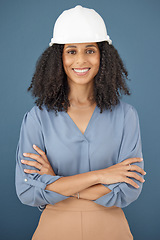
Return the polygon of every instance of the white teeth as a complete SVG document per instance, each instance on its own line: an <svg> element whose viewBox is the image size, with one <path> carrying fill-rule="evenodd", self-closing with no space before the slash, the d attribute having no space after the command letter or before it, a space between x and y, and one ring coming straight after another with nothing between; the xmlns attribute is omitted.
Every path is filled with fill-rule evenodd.
<svg viewBox="0 0 160 240"><path fill-rule="evenodd" d="M82 70L78 69L72 69L76 72L79 73L83 73L88 71L89 69L90 68L86 69L80 69Z"/></svg>

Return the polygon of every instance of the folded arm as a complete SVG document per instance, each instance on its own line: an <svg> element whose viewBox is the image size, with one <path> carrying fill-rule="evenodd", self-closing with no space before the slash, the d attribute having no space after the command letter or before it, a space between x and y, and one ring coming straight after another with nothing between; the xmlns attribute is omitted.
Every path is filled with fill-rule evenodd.
<svg viewBox="0 0 160 240"><path fill-rule="evenodd" d="M67 177L63 177L52 183L47 185L45 189L51 191L56 192L63 195L77 197L77 192L79 192L81 198L89 200L95 200L112 191L107 187L109 183L110 184L116 183L120 181L128 183L135 187L139 186L132 180L128 177L133 177L138 180L143 182L143 178L132 171L140 172L142 174L146 173L141 168L135 165L131 166L131 164L143 160L139 158L130 158L132 159L127 159L120 163L104 169L93 171L88 172ZM22 160L23 164L37 168L38 169L24 169L24 172L30 174L37 173L40 175L44 175L44 174L56 176L49 162L45 153L37 146L33 145L33 147L37 152L39 154L28 153L24 153L23 155L32 159L31 161L26 160Z"/></svg>

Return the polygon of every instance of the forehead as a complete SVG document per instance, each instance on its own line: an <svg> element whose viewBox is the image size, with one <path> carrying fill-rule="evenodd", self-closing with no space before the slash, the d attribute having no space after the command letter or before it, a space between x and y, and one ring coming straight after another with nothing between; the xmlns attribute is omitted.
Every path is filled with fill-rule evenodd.
<svg viewBox="0 0 160 240"><path fill-rule="evenodd" d="M76 43L66 44L65 43L64 48L74 47L75 48L82 48L93 47L97 47L98 49L98 46L96 42L90 42L88 43Z"/></svg>

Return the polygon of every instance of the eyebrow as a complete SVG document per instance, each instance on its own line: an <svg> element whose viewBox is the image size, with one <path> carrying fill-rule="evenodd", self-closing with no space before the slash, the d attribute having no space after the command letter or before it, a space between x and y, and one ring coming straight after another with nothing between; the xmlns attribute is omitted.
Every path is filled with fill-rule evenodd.
<svg viewBox="0 0 160 240"><path fill-rule="evenodd" d="M76 48L78 47L73 45L71 46L66 47L66 49L69 48ZM94 45L87 45L84 47L88 48L86 47L93 47L98 48Z"/></svg>

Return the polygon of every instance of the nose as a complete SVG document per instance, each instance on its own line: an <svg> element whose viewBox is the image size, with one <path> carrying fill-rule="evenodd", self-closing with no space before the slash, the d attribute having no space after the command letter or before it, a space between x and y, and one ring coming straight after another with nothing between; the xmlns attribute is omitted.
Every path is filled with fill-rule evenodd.
<svg viewBox="0 0 160 240"><path fill-rule="evenodd" d="M81 64L86 63L86 57L84 53L80 52L76 54L76 62L77 64Z"/></svg>

